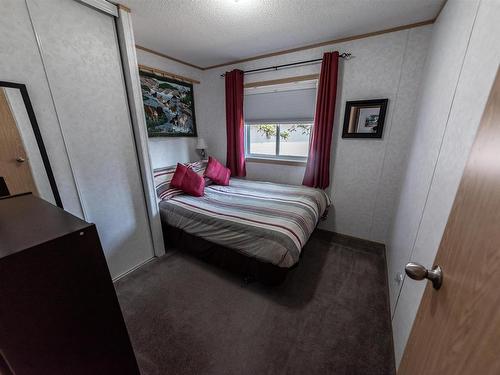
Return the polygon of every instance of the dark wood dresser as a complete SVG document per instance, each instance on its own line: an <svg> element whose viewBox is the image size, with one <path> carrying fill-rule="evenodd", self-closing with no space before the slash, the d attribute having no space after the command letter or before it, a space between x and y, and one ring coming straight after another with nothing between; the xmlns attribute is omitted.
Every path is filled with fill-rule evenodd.
<svg viewBox="0 0 500 375"><path fill-rule="evenodd" d="M139 374L139 370L95 226L79 219L59 208L29 194L0 199L0 375L51 374L92 375L103 374Z"/></svg>

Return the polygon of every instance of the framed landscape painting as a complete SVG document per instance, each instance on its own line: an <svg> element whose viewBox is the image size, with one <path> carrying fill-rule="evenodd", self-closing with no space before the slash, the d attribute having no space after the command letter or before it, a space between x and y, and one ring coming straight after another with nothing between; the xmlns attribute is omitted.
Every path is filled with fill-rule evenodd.
<svg viewBox="0 0 500 375"><path fill-rule="evenodd" d="M141 90L143 99L147 129L149 137L197 137L194 104L193 86L192 84L160 76L150 73L140 71Z"/></svg>

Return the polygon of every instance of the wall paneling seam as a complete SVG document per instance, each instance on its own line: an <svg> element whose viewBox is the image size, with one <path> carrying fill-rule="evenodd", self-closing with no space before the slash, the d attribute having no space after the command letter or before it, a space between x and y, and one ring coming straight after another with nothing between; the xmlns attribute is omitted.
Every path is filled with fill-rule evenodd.
<svg viewBox="0 0 500 375"><path fill-rule="evenodd" d="M390 138L393 127L393 121L400 96L401 83L403 75L403 70L407 54L408 47L410 35L410 30L406 30L406 39L403 54L401 61L397 87L395 93L394 104L388 104L392 107L392 111L389 122L389 126L386 131L386 135L383 158L377 182L377 192L376 197L374 200L371 217L369 235L370 238L373 238L372 234L375 217L375 213L377 208L377 202L379 202L379 198L382 189L380 181L381 181L383 175L388 151L389 147ZM387 229L385 235L387 237ZM384 242L387 240L384 238Z"/></svg>
<svg viewBox="0 0 500 375"><path fill-rule="evenodd" d="M64 132L59 115L54 97L45 62L43 56L43 50L41 42L34 23L31 11L29 4L29 0L25 0L25 3L28 14L32 29L34 34L44 73L46 79L51 101L52 103L63 143L64 148L66 152L66 156L68 160L72 178L75 185L75 189L77 194L80 207L84 220L88 221L87 209L86 209L81 193L78 181L75 174L73 170L72 162L70 154Z"/></svg>

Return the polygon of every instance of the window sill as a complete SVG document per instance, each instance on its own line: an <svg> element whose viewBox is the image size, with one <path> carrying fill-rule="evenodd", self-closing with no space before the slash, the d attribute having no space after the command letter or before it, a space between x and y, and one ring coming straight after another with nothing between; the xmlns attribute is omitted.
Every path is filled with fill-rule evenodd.
<svg viewBox="0 0 500 375"><path fill-rule="evenodd" d="M301 166L305 167L307 162L306 160L301 160L283 159L275 158L247 157L246 156L245 161L251 163L256 163L275 164L282 165L297 166Z"/></svg>

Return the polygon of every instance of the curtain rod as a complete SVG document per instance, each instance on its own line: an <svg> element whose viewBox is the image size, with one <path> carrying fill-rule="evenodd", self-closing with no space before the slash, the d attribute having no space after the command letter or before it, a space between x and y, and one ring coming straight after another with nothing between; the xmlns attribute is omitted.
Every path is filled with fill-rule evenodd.
<svg viewBox="0 0 500 375"><path fill-rule="evenodd" d="M244 71L243 73L245 74L250 73L254 73L264 71L275 70L275 71L281 68L294 66L299 65L308 64L312 64L321 62L324 58L318 58L320 59L316 59L303 61L291 63L268 67L249 70ZM341 54L340 53L339 57L348 60L351 58L352 54L347 52L345 52ZM220 75L222 76L220 77L225 77L225 73Z"/></svg>

